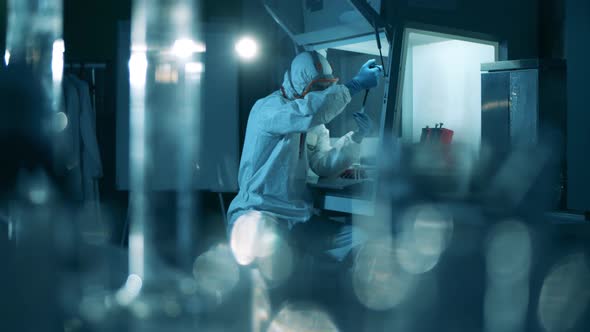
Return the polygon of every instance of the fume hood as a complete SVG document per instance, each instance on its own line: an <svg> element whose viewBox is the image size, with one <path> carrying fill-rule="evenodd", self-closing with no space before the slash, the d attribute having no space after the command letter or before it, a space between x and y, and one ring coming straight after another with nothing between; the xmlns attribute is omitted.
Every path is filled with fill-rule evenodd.
<svg viewBox="0 0 590 332"><path fill-rule="evenodd" d="M265 6L267 11L290 38L298 51L316 51L324 55L332 66L335 75L343 83L353 78L363 64L372 59L384 67L386 78L375 88L354 97L341 114L326 125L332 138L336 139L357 128L352 114L363 109L376 125L374 130L362 143L360 165L370 168L375 166L378 145L384 134L385 114L392 109L394 101L387 98L391 79L398 80L390 75L392 49L388 33L380 16L381 0L364 1L348 0L307 0L293 1L265 0ZM369 185L370 190L357 193L336 190L319 197L318 208L331 211L370 215L374 213L375 186ZM365 208L350 210L350 206L354 200L360 201Z"/></svg>
<svg viewBox="0 0 590 332"><path fill-rule="evenodd" d="M324 55L332 65L336 76L343 82L352 79L363 63L370 59L376 59L378 64L383 64L387 72L389 67L388 60L390 56L390 44L385 31L381 29L378 23L381 6L381 0L372 0L359 5L357 1L339 0L307 0L293 1L265 0L265 6L268 12L291 39L300 51L317 51ZM387 80L377 88L372 90L366 102L368 106L368 113L376 123L381 123L386 104L386 88ZM340 136L346 133L355 125L351 117L347 115L361 108L362 99L356 98L338 118L327 125L333 136ZM359 8L364 5L365 13L369 10L372 16L363 15Z"/></svg>

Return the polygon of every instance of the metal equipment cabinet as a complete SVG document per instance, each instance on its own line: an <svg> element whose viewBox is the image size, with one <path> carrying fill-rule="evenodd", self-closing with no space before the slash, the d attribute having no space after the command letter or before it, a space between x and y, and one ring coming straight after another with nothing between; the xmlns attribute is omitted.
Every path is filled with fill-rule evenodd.
<svg viewBox="0 0 590 332"><path fill-rule="evenodd" d="M565 188L566 182L565 169L565 148L566 128L566 67L563 60L545 60L531 59L530 60L504 61L481 65L482 75L482 147L490 148L499 161L504 158L509 151L516 147L536 145L545 134L549 134L560 142L562 166L561 171L561 207L565 209Z"/></svg>

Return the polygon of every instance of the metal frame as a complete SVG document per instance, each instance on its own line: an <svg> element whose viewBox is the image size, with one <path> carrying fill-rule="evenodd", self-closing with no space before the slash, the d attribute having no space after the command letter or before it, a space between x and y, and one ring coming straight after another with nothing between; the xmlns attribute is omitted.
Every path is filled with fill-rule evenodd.
<svg viewBox="0 0 590 332"><path fill-rule="evenodd" d="M273 19L282 29L290 38L294 43L296 39L292 29L286 25L286 23L281 20L275 12L269 5L267 0L263 0L263 6L264 6L266 10Z"/></svg>
<svg viewBox="0 0 590 332"><path fill-rule="evenodd" d="M384 99L384 106L382 114L380 137L384 145L386 136L390 134L393 136L397 135L396 131L400 131L396 124L399 120L398 111L401 99L401 95L399 87L401 86L401 79L403 78L402 53L405 35L404 35L402 26L398 26L393 29L392 39L390 42L390 48L388 57L389 61L388 68L389 72L386 79L387 90Z"/></svg>
<svg viewBox="0 0 590 332"><path fill-rule="evenodd" d="M499 71L515 70L530 69L537 69L560 68L566 68L566 61L562 59L524 59L520 60L498 61L491 63L481 64L481 70L490 72Z"/></svg>
<svg viewBox="0 0 590 332"><path fill-rule="evenodd" d="M308 45L308 51L325 49L329 48L333 48L347 44L353 44L358 42L362 42L367 40L367 38L375 39L375 33L373 32L371 33L364 33L359 35L338 39L331 40L326 42ZM384 36L384 32L380 32L380 36ZM389 38L388 41L389 43Z"/></svg>
<svg viewBox="0 0 590 332"><path fill-rule="evenodd" d="M384 29L388 41L392 41L393 31L392 26L386 22L386 20L372 7L364 0L346 0L350 5L359 12L369 25L378 30ZM293 29L286 24L277 14L268 3L268 0L262 0L263 5L266 10L273 19L291 39L296 45L297 53L299 53L303 47L308 51L320 49L318 45L322 45L330 43L336 43L343 40L347 40L351 38L359 38L367 35L367 33L363 33L353 36L345 37L318 43L310 43L303 45L297 45L295 40L299 40L306 34L296 35Z"/></svg>
<svg viewBox="0 0 590 332"><path fill-rule="evenodd" d="M369 4L366 0L347 0L365 19L370 24L376 29L384 28L385 29L388 40L392 41L394 32L392 26L371 6Z"/></svg>

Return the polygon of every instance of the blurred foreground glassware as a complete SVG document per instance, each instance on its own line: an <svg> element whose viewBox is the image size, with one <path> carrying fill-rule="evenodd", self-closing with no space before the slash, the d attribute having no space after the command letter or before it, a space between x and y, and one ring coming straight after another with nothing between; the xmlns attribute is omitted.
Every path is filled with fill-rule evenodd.
<svg viewBox="0 0 590 332"><path fill-rule="evenodd" d="M4 61L6 66L14 65L27 67L33 71L41 82L45 93L47 108L55 112L59 112L61 97L61 83L63 75L65 45L63 39L63 0L9 0L7 5L8 15L6 46Z"/></svg>
<svg viewBox="0 0 590 332"><path fill-rule="evenodd" d="M91 320L100 330L167 331L194 330L200 313L208 306L217 304L217 299L237 282L238 270L227 247L218 246L197 258L196 238L197 198L193 193L195 161L198 154L201 98L200 94L202 74L204 70L202 59L205 48L201 38L198 4L190 0L138 0L133 2L131 30L131 55L128 63L130 91L130 179L128 277L116 292L84 294L82 315L84 319ZM219 283L215 278L220 274L228 278ZM92 315L102 310L105 315ZM226 259L218 265L220 257ZM95 303L100 306L87 305Z"/></svg>
<svg viewBox="0 0 590 332"><path fill-rule="evenodd" d="M198 155L201 75L203 70L201 58L205 49L200 37L198 9L193 1L185 0L166 1L162 0L139 0L134 2L132 17L132 41L129 65L131 95L130 110L130 168L131 179L129 257L129 276L135 276L142 281L138 294L151 289L176 288L184 274L190 276L196 252L194 234L195 215L192 191L194 159ZM174 220L164 220L153 208L157 205L161 189L175 193L176 206L165 206L175 211ZM163 223L174 223L175 233L176 239L173 251L174 263L166 262L165 234L156 231L156 226Z"/></svg>

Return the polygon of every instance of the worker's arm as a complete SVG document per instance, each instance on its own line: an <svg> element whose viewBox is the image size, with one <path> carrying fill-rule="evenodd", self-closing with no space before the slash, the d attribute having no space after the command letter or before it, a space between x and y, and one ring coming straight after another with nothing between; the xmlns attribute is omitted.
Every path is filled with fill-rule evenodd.
<svg viewBox="0 0 590 332"><path fill-rule="evenodd" d="M347 134L336 141L334 145L331 145L330 140L329 131L323 124L310 130L308 134L306 143L310 168L318 175L324 177L336 175L341 173L351 166L358 157L360 153L360 145L352 140L353 132Z"/></svg>
<svg viewBox="0 0 590 332"><path fill-rule="evenodd" d="M312 127L329 122L342 112L351 99L350 93L347 87L343 85L335 85L325 90L307 94L303 99L290 100L283 98L280 94L276 94L269 98L265 99L264 104L260 105L259 115L257 115L261 129L271 134L282 135L293 133L305 133Z"/></svg>

